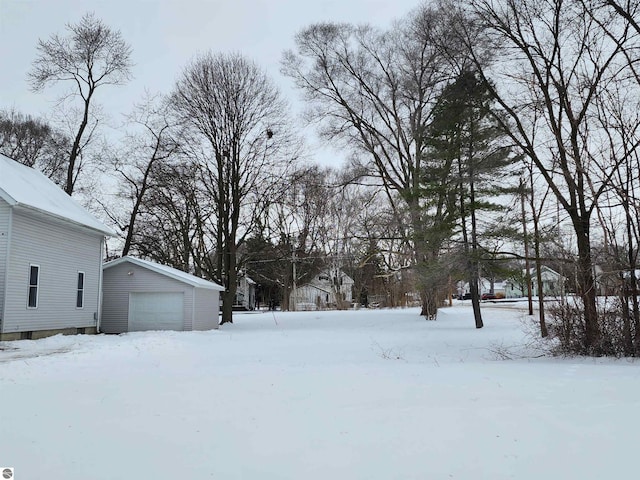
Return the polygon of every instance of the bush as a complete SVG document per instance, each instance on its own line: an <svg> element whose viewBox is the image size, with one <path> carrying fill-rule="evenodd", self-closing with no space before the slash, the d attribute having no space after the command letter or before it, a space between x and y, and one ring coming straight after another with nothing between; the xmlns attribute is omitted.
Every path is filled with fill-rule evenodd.
<svg viewBox="0 0 640 480"><path fill-rule="evenodd" d="M634 334L633 323L624 310L620 300L601 305L598 310L598 327L600 334L599 343L590 348L586 347L586 333L584 309L579 300L575 299L574 301L557 304L548 308L549 320L548 324L550 336L558 340L557 345L553 353L561 355L577 355L610 356L620 357L625 356L639 356L638 348L634 348L633 342Z"/></svg>

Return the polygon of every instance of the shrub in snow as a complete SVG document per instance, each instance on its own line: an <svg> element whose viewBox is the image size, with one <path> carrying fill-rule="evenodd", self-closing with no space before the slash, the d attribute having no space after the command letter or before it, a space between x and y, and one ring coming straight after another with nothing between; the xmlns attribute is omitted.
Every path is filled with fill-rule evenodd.
<svg viewBox="0 0 640 480"><path fill-rule="evenodd" d="M549 330L550 335L558 340L554 350L554 354L567 355L618 356L640 356L640 332L628 308L624 308L624 303L619 299L601 302L598 306L598 319L599 341L591 348L586 348L586 330L584 316L584 308L577 298L551 306L548 311L550 320Z"/></svg>

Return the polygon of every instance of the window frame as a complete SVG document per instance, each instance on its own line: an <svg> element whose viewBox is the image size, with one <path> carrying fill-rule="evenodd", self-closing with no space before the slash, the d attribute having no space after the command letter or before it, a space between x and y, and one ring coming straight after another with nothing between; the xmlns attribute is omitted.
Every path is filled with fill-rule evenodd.
<svg viewBox="0 0 640 480"><path fill-rule="evenodd" d="M33 310L38 309L39 305L39 296L41 272L41 265L37 264L30 263L29 266L27 282L27 309ZM33 267L37 269L36 279L36 283L34 284L31 283L32 279L32 271ZM31 293L32 289L35 289L35 305L31 305Z"/></svg>
<svg viewBox="0 0 640 480"><path fill-rule="evenodd" d="M85 290L86 275L84 271L77 271L76 294L76 309L84 309L85 299ZM80 278L82 278L82 285L80 288ZM81 302L77 301L81 299ZM81 298L80 296L81 293Z"/></svg>

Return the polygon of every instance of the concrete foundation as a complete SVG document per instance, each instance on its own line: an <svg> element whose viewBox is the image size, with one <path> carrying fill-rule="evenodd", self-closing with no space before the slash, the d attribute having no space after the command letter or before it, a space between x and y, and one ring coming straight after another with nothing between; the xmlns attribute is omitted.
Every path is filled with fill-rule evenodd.
<svg viewBox="0 0 640 480"><path fill-rule="evenodd" d="M26 339L30 339L34 340L48 337L60 334L65 335L88 334L97 334L97 328L94 326L90 327L84 327L47 330L42 330L26 332L20 332L0 333L0 341L12 341Z"/></svg>

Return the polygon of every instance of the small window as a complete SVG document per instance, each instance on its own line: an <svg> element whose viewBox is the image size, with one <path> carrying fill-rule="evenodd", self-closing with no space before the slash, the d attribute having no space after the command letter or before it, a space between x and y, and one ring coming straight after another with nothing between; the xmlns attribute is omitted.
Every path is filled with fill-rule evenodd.
<svg viewBox="0 0 640 480"><path fill-rule="evenodd" d="M28 294L28 308L37 308L38 306L39 277L39 271L40 267L37 265L30 265L29 277Z"/></svg>
<svg viewBox="0 0 640 480"><path fill-rule="evenodd" d="M84 272L78 272L77 287L77 292L76 307L79 308L83 308L84 304Z"/></svg>

